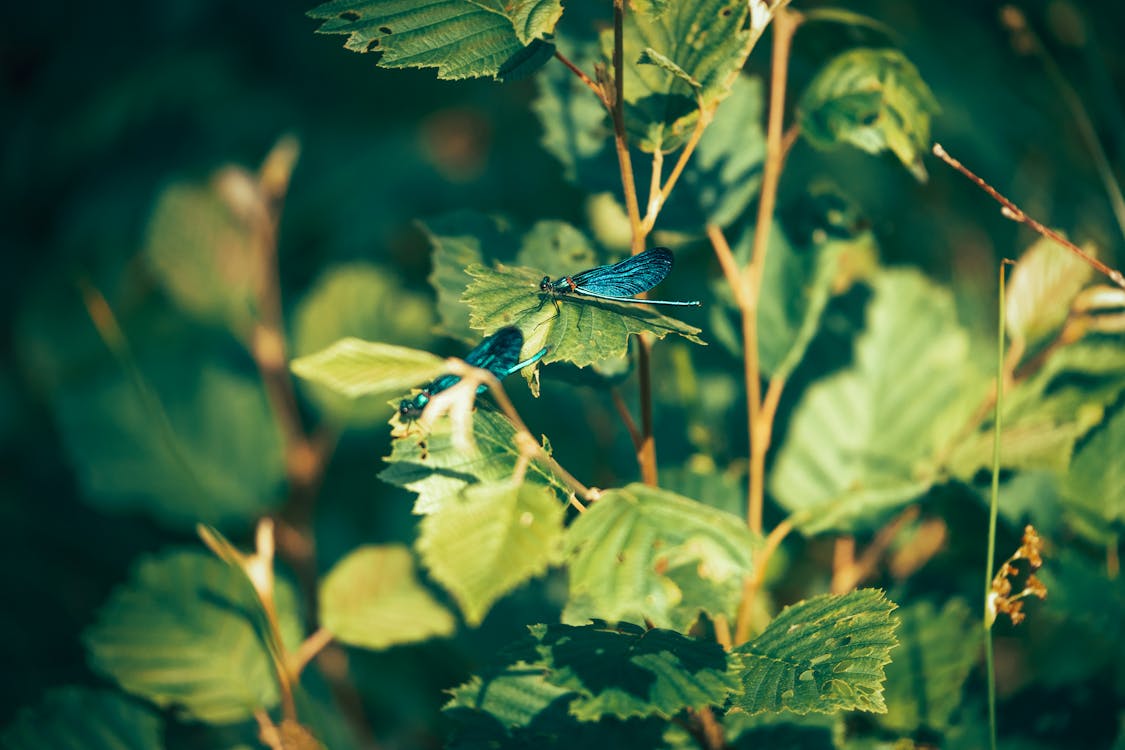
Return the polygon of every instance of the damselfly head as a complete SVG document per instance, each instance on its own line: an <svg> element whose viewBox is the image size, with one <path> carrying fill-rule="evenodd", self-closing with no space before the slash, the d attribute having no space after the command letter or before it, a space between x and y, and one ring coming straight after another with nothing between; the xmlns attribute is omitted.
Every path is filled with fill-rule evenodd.
<svg viewBox="0 0 1125 750"><path fill-rule="evenodd" d="M400 418L407 421L415 421L419 419L425 406L429 399L423 394L420 394L413 399L404 399L400 402L399 411Z"/></svg>
<svg viewBox="0 0 1125 750"><path fill-rule="evenodd" d="M551 280L549 276L544 276L539 285L540 292L547 292L551 291L552 287Z"/></svg>

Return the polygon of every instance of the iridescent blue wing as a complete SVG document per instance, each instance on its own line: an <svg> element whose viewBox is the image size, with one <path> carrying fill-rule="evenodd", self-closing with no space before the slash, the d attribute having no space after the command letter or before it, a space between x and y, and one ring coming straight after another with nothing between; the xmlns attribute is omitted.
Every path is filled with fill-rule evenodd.
<svg viewBox="0 0 1125 750"><path fill-rule="evenodd" d="M673 264L673 254L665 247L656 247L625 259L613 265L603 266L585 271L570 277L574 284L577 292L614 297L629 297L647 291L661 282L669 273Z"/></svg>
<svg viewBox="0 0 1125 750"><path fill-rule="evenodd" d="M520 351L523 345L523 336L521 331L514 327L506 327L499 330L492 336L484 340L465 357L465 361L473 366L488 370L497 378L503 378L509 373L519 360Z"/></svg>

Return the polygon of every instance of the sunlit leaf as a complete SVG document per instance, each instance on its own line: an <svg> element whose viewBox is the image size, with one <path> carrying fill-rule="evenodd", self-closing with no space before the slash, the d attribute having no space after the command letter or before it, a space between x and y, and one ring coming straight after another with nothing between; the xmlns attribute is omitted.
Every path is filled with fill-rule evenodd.
<svg viewBox="0 0 1125 750"><path fill-rule="evenodd" d="M171 551L141 560L129 582L117 589L99 612L97 620L83 635L92 668L129 690L163 707L181 710L200 721L225 723L248 719L256 709L270 709L280 700L274 668L262 636L265 621L261 606L244 574L203 551ZM296 595L284 579L276 579L274 594L282 638L289 649L295 648L300 640Z"/></svg>
<svg viewBox="0 0 1125 750"><path fill-rule="evenodd" d="M352 552L336 564L320 584L320 622L339 641L364 648L377 649L451 635L455 629L455 622L451 614L432 597L417 581L413 559L408 548L401 545L374 546L367 545Z"/></svg>
<svg viewBox="0 0 1125 750"><path fill-rule="evenodd" d="M1011 272L1006 293L1006 326L1014 344L1022 348L1035 343L1061 326L1066 319L1075 296L1091 278L1094 269L1061 245L1047 238L1041 238L1024 253Z"/></svg>
<svg viewBox="0 0 1125 750"><path fill-rule="evenodd" d="M985 391L968 360L968 337L958 324L951 296L914 271L886 271L873 281L874 294L868 305L866 328L856 341L854 365L813 384L800 401L770 477L770 491L788 512L805 511L799 527L806 533L867 528L883 514L921 495L941 476L937 453L953 438Z"/></svg>
<svg viewBox="0 0 1125 750"><path fill-rule="evenodd" d="M355 262L330 268L318 280L311 290L303 297L295 310L293 328L293 354L297 357L313 354L346 337L396 344L426 345L434 322L430 302L422 295L404 290L400 280L391 272L365 262ZM385 399L373 396L350 398L313 382L303 381L304 389L329 419L339 424L362 425L384 420L388 411Z"/></svg>
<svg viewBox="0 0 1125 750"><path fill-rule="evenodd" d="M634 483L623 489L608 491L567 529L566 554L570 576L570 595L563 616L564 621L579 624L591 619L639 623L647 621L657 626L686 630L702 612L732 618L740 600L744 578L752 572L752 554L758 543L738 517L662 490Z"/></svg>
<svg viewBox="0 0 1125 750"><path fill-rule="evenodd" d="M900 625L897 632L900 643L892 652L892 661L886 668L885 700L888 711L877 719L881 725L906 734L912 733L923 727L938 731L947 729L955 711L961 703L964 684L979 657L982 638L979 616L972 612L962 599L952 599L939 611L929 602L924 601L899 610Z"/></svg>
<svg viewBox="0 0 1125 750"><path fill-rule="evenodd" d="M468 623L475 626L480 623L495 601L524 582L545 572L548 565L557 561L562 538L564 506L555 495L542 486L531 483L517 484L510 482L479 483L465 488L459 498L446 501L441 509L422 520L417 547L432 577L448 589L458 601Z"/></svg>
<svg viewBox="0 0 1125 750"><path fill-rule="evenodd" d="M847 143L873 154L890 149L918 180L926 180L923 157L930 149L930 119L941 111L938 103L912 63L899 50L859 48L847 51L829 61L807 87L798 104L798 115L802 134L818 147L830 148L840 143Z"/></svg>
<svg viewBox="0 0 1125 750"><path fill-rule="evenodd" d="M530 663L520 659L497 670L491 670L480 676L474 676L466 683L450 690L451 699L443 709L464 708L485 711L507 727L526 726L555 699L573 691L550 683L547 679L549 668L543 663Z"/></svg>
<svg viewBox="0 0 1125 750"><path fill-rule="evenodd" d="M87 499L106 510L140 509L171 525L192 528L198 521L219 526L244 522L268 510L279 498L284 475L281 438L260 384L235 372L204 362L192 367L181 367L172 348L169 361L141 362L142 374L152 378L142 383L115 369L58 392L54 404L61 429Z"/></svg>
<svg viewBox="0 0 1125 750"><path fill-rule="evenodd" d="M549 682L579 693L570 706L570 713L581 721L595 721L607 716L622 718L652 715L671 718L684 709L723 705L729 697L738 693L741 662L737 655L728 653L714 641L692 639L673 631L627 627L615 630L596 624L577 627L565 625L536 625L531 628L540 643L540 651L550 667Z"/></svg>
<svg viewBox="0 0 1125 750"><path fill-rule="evenodd" d="M845 710L859 710L881 713L886 710L883 697L884 666L891 661L890 653L896 644L895 632L898 621L891 614L895 607L878 589L861 589L845 595L821 595L786 608L769 625L761 635L736 649L743 659L743 694L735 699L735 706L750 714L787 710L800 714L812 712L829 713Z"/></svg>
<svg viewBox="0 0 1125 750"><path fill-rule="evenodd" d="M535 59L537 67L550 58L554 47L542 40L552 32L562 13L561 0L518 0L504 4L498 1L444 0L423 4L405 0L332 0L309 12L310 17L325 20L317 32L347 34L346 47L355 52L380 52L379 65L389 68L416 67L436 67L440 79L456 79L487 76L502 80L514 67L528 65L528 57Z"/></svg>
<svg viewBox="0 0 1125 750"><path fill-rule="evenodd" d="M162 722L159 716L148 707L115 692L74 687L65 687L50 691L38 705L21 710L0 735L0 744L7 750L72 750L79 747L89 750L158 750L164 747Z"/></svg>
<svg viewBox="0 0 1125 750"><path fill-rule="evenodd" d="M474 280L462 297L470 309L470 324L488 336L504 326L515 325L524 332L524 351L534 352L545 345L549 350L540 363L568 361L581 368L608 359L622 357L627 354L628 336L645 332L652 333L659 339L673 332L701 345L700 329L658 312L648 306L587 298L559 300L559 310L537 290L539 283L546 273L537 269L501 266L495 269L473 266L467 271ZM553 278L582 269L560 271Z"/></svg>
<svg viewBox="0 0 1125 750"><path fill-rule="evenodd" d="M229 167L218 172L206 184L180 183L166 188L158 200L148 227L145 258L176 304L201 319L227 326L245 340L257 315L257 296L266 268L259 233L264 221L265 204L255 177L241 168Z"/></svg>
<svg viewBox="0 0 1125 750"><path fill-rule="evenodd" d="M473 415L473 445L467 451L454 446L451 421L447 418L438 419L427 434L407 434L394 440L391 456L385 458L388 465L378 476L385 481L419 494L414 506L414 513L427 514L437 512L456 499L467 486L481 482L494 482L508 479L513 474L519 455L515 442L515 430L505 417L490 409L478 408ZM564 492L564 488L552 474L544 470L536 461L528 467L527 481L551 485Z"/></svg>
<svg viewBox="0 0 1125 750"><path fill-rule="evenodd" d="M407 392L410 388L429 381L446 371L445 360L427 352L379 342L371 342L349 337L337 341L321 351L295 359L291 364L292 371L298 376L327 387L342 395L353 398L368 396L389 397Z"/></svg>

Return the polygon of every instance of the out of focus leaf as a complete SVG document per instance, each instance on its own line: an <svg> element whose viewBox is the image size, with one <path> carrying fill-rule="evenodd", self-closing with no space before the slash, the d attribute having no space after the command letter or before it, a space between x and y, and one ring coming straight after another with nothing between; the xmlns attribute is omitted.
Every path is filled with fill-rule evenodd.
<svg viewBox="0 0 1125 750"><path fill-rule="evenodd" d="M204 320L226 326L239 337L248 340L251 326L257 315L257 293L264 282L265 265L260 233L266 219L265 206L256 178L241 168L230 167L217 172L207 184L179 183L166 188L158 200L149 224L145 255L149 264L174 301L186 311Z"/></svg>
<svg viewBox="0 0 1125 750"><path fill-rule="evenodd" d="M59 423L87 499L103 509L140 509L171 525L190 528L199 522L220 525L247 521L269 509L278 500L284 473L281 438L261 386L249 378L208 363L188 368L177 365L176 352L170 350L171 360L142 366L144 375L152 374L151 382L137 382L116 369L57 392L54 405Z"/></svg>
<svg viewBox="0 0 1125 750"><path fill-rule="evenodd" d="M325 21L317 32L347 34L346 47L352 51L381 53L379 65L389 68L416 67L436 67L440 79L483 77L502 79L515 67L528 65L528 58L534 59L537 67L550 59L554 47L542 40L551 34L562 13L561 0L518 0L506 4L494 1L440 0L423 5L409 0L332 0L308 12L311 17Z"/></svg>
<svg viewBox="0 0 1125 750"><path fill-rule="evenodd" d="M1053 240L1041 238L1024 253L1012 271L1006 292L1006 326L1015 346L1024 347L1035 343L1059 328L1065 322L1074 298L1092 276L1093 268ZM1086 247L1087 251L1092 253L1092 248Z"/></svg>
<svg viewBox="0 0 1125 750"><path fill-rule="evenodd" d="M454 447L451 421L444 417L437 420L427 435L405 435L394 440L391 455L384 460L389 464L378 476L385 481L410 490L418 494L413 511L419 514L436 513L455 500L467 486L481 482L496 482L511 478L520 455L514 441L515 430L505 417L495 411L479 408L473 414L473 445L468 451ZM528 468L527 481L551 485L565 494L566 489L551 473L546 471L535 461Z"/></svg>
<svg viewBox="0 0 1125 750"><path fill-rule="evenodd" d="M292 371L298 376L327 387L342 395L353 398L377 395L384 398L404 393L412 387L431 380L446 371L445 360L430 353L404 347L348 337L340 340L320 351L295 359L291 364Z"/></svg>
<svg viewBox="0 0 1125 750"><path fill-rule="evenodd" d="M566 625L535 625L531 630L540 643L540 651L550 668L548 679L551 683L577 692L578 696L570 705L570 713L581 721L595 721L607 716L622 718L653 715L669 719L685 709L722 705L739 691L738 673L742 665L737 655L728 653L714 641L692 639L673 631L627 627L615 630L595 624L578 627Z"/></svg>
<svg viewBox="0 0 1125 750"><path fill-rule="evenodd" d="M800 714L812 712L829 713L846 710L858 710L882 713L886 710L883 697L884 666L891 661L890 653L896 644L895 632L898 621L891 615L896 606L877 589L862 589L843 595L822 595L798 603L783 610L758 637L734 650L743 657L743 694L734 700L737 708L752 714L785 710Z"/></svg>
<svg viewBox="0 0 1125 750"><path fill-rule="evenodd" d="M682 496L687 497L736 517L743 517L746 511L746 486L745 469L741 467L731 467L723 472L701 460L701 466L689 465L684 467L660 468L660 483L663 488Z"/></svg>
<svg viewBox="0 0 1125 750"><path fill-rule="evenodd" d="M446 747L450 750L478 750L482 748L523 748L539 750L566 750L576 747L605 748L652 748L664 746L663 735L668 723L656 717L638 718L623 720L607 716L596 722L578 720L567 711L571 699L564 695L553 701L535 715L527 725L505 726L488 712L454 706L446 710L446 717L454 723L455 728Z"/></svg>
<svg viewBox="0 0 1125 750"><path fill-rule="evenodd" d="M927 179L922 157L930 150L930 118L941 111L938 103L912 63L899 50L860 48L847 51L829 61L804 91L798 105L798 116L802 135L819 148L830 148L846 142L873 155L889 148L919 181Z"/></svg>
<svg viewBox="0 0 1125 750"><path fill-rule="evenodd" d="M739 604L744 578L753 571L753 551L759 544L738 517L663 490L634 483L623 489L608 491L567 529L566 554L570 576L570 595L562 618L568 623L582 623L591 619L648 623L686 631L702 612L732 618Z"/></svg>
<svg viewBox="0 0 1125 750"><path fill-rule="evenodd" d="M9 750L72 750L79 747L89 750L158 750L164 747L162 722L159 716L147 707L115 692L74 687L62 687L49 692L39 704L22 710L0 736L0 745Z"/></svg>
<svg viewBox="0 0 1125 750"><path fill-rule="evenodd" d="M539 364L568 360L580 368L608 359L626 356L629 335L648 332L660 339L674 332L695 343L704 344L698 336L700 329L655 311L652 307L587 298L560 300L558 313L552 302L539 293L538 286L545 273L534 268L498 266L495 270L474 265L467 271L474 280L462 298L470 309L470 324L488 336L504 326L515 325L524 332L524 351L534 352L545 345L550 350ZM552 276L577 272L573 269Z"/></svg>
<svg viewBox="0 0 1125 750"><path fill-rule="evenodd" d="M554 700L571 692L569 689L552 684L547 679L549 668L544 664L518 660L496 671L473 677L466 683L454 688L450 692L452 697L443 709L465 708L484 711L494 717L507 727L526 726Z"/></svg>
<svg viewBox="0 0 1125 750"><path fill-rule="evenodd" d="M1103 536L1115 539L1121 524L1125 519L1125 408L1118 406L1112 415L1089 433L1075 454L1063 485L1063 493L1068 509L1080 516L1086 524L1100 527Z"/></svg>
<svg viewBox="0 0 1125 750"><path fill-rule="evenodd" d="M320 584L320 622L340 642L371 649L384 649L392 646L451 635L455 629L455 622L451 614L426 591L416 579L413 559L408 548L401 545L374 546L367 545L352 552L336 564Z"/></svg>
<svg viewBox="0 0 1125 750"><path fill-rule="evenodd" d="M480 482L465 488L459 498L447 500L441 508L423 519L416 547L431 575L455 596L469 625L478 625L496 600L531 578L543 574L550 563L557 562L563 528L564 507L557 497L540 484L504 482Z"/></svg>
<svg viewBox="0 0 1125 750"><path fill-rule="evenodd" d="M206 553L194 550L169 552L140 561L129 582L115 590L83 637L93 669L162 707L180 710L195 718L209 723L229 723L249 718L256 709L271 709L279 700L275 670L263 638L264 618L260 603L243 573ZM301 635L295 591L282 578L275 581L274 597L283 641L290 650L298 645Z"/></svg>
<svg viewBox="0 0 1125 750"><path fill-rule="evenodd" d="M365 262L357 262L328 269L299 303L295 311L293 329L294 355L300 357L314 353L345 337L396 344L424 345L429 341L433 320L430 302L422 295L403 290L400 281L390 272ZM387 403L376 395L350 398L318 384L305 381L304 385L309 395L331 420L339 424L362 425L386 419Z"/></svg>
<svg viewBox="0 0 1125 750"><path fill-rule="evenodd" d="M882 514L921 495L940 477L936 454L954 435L984 393L968 361L968 337L958 324L951 296L914 271L886 271L874 280L874 295L868 306L866 328L855 343L855 364L812 385L801 399L769 480L771 492L788 512L806 511L800 527L808 535L833 529L852 531L868 527Z"/></svg>
<svg viewBox="0 0 1125 750"><path fill-rule="evenodd" d="M702 0L694 3L671 4L658 14L639 12L625 14L624 53L628 85L624 89L627 127L641 149L647 152L672 150L683 144L699 116L698 107L711 111L727 96L750 50L751 34L747 28L748 4L739 0ZM608 61L611 56L613 33L608 30L602 34L603 53Z"/></svg>
<svg viewBox="0 0 1125 750"><path fill-rule="evenodd" d="M877 719L882 726L909 735L922 727L941 732L949 727L952 716L961 703L964 684L980 655L982 636L979 619L962 599L952 599L939 611L929 602L924 601L899 610L900 625L898 631L899 645L892 653L891 663L886 667L885 699L887 712Z"/></svg>

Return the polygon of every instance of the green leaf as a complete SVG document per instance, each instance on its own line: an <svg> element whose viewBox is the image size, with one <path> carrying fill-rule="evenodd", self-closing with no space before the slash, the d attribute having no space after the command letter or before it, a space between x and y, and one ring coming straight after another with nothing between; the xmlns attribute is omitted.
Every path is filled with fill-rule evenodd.
<svg viewBox="0 0 1125 750"><path fill-rule="evenodd" d="M395 345L366 341L349 337L340 340L318 352L295 359L291 364L292 371L300 377L329 388L338 393L351 398L366 396L385 398L404 393L412 387L434 379L447 370L445 360L427 352Z"/></svg>
<svg viewBox="0 0 1125 750"><path fill-rule="evenodd" d="M251 327L258 314L256 301L265 267L255 233L255 225L264 206L257 179L241 167L228 167L215 173L208 184L178 183L166 188L157 201L147 231L145 258L156 276L179 307L201 319L226 326L244 340L248 340Z"/></svg>
<svg viewBox="0 0 1125 750"><path fill-rule="evenodd" d="M661 468L659 474L662 488L680 495L687 497L736 517L744 517L746 510L746 479L744 466L732 466L723 471L706 461L700 460L698 465L689 464L683 467Z"/></svg>
<svg viewBox="0 0 1125 750"><path fill-rule="evenodd" d="M479 408L473 414L473 445L467 450L454 446L451 421L446 417L439 418L424 437L406 435L395 439L390 456L385 459L389 466L378 475L385 481L410 490L418 494L413 511L419 514L436 513L455 501L465 488L475 483L503 481L512 476L519 457L519 451L514 442L515 430L505 417L495 411ZM536 462L531 462L526 480L552 486L565 498L567 491L564 485Z"/></svg>
<svg viewBox="0 0 1125 750"><path fill-rule="evenodd" d="M746 28L749 14L748 4L740 0L701 0L691 3L668 4L657 15L638 12L626 14L624 32L626 126L643 152L669 151L683 144L699 116L698 107L712 112L727 96L751 48L751 31ZM611 58L613 35L608 29L602 35L603 53L607 60Z"/></svg>
<svg viewBox="0 0 1125 750"><path fill-rule="evenodd" d="M1063 494L1069 510L1078 514L1085 522L1101 531L1100 536L1116 539L1118 530L1125 519L1125 462L1122 454L1125 447L1125 407L1117 406L1113 414L1089 434L1074 457L1063 485Z"/></svg>
<svg viewBox="0 0 1125 750"><path fill-rule="evenodd" d="M562 620L577 624L593 619L650 623L686 631L702 612L732 618L740 600L744 578L753 571L752 551L759 545L740 518L674 494L639 484L632 484L623 489L608 491L568 528L565 551L570 574L570 594Z"/></svg>
<svg viewBox="0 0 1125 750"><path fill-rule="evenodd" d="M884 666L891 661L889 652L896 645L895 630L898 622L891 614L895 607L878 589L862 589L843 595L820 595L786 608L774 619L760 636L736 649L745 666L742 676L744 693L734 701L737 708L752 714L787 710L799 714L859 710L881 713L886 710L883 697Z"/></svg>
<svg viewBox="0 0 1125 750"><path fill-rule="evenodd" d="M938 732L949 728L954 713L961 704L964 684L980 655L982 632L979 619L962 599L952 599L939 611L929 602L923 601L900 610L899 645L892 653L893 659L886 669L885 699L887 712L878 718L880 725L904 734L911 734L924 727Z"/></svg>
<svg viewBox="0 0 1125 750"><path fill-rule="evenodd" d="M118 588L101 608L96 621L83 635L92 669L116 681L120 686L165 708L174 708L207 723L228 723L250 718L256 709L270 709L280 701L275 672L263 635L265 625L260 603L244 574L207 553L186 549L145 558L134 570L128 583ZM282 638L288 648L296 648L301 636L295 591L282 579L276 579L274 595Z"/></svg>
<svg viewBox="0 0 1125 750"><path fill-rule="evenodd" d="M739 692L738 672L742 665L737 655L727 653L716 642L692 639L673 631L630 627L614 630L597 624L578 627L563 625L537 625L530 628L540 643L540 652L551 668L548 680L554 684L578 692L578 696L570 705L570 713L581 721L596 721L606 716L621 718L654 715L669 719L684 710L724 705L729 697Z"/></svg>
<svg viewBox="0 0 1125 750"><path fill-rule="evenodd" d="M890 149L919 181L926 179L923 157L930 149L930 118L941 111L938 103L912 63L899 50L859 48L842 53L827 63L805 90L798 104L798 117L802 135L819 148L831 148L840 143L848 143L869 153L875 154Z"/></svg>
<svg viewBox="0 0 1125 750"><path fill-rule="evenodd" d="M443 710L462 708L485 711L506 727L528 726L537 715L556 699L573 691L553 684L547 680L548 670L545 664L519 660L482 676L473 676L468 682L450 690L451 700L445 705Z"/></svg>
<svg viewBox="0 0 1125 750"><path fill-rule="evenodd" d="M340 642L371 649L379 649L451 635L457 627L452 615L417 582L412 555L404 545L366 545L353 551L336 564L320 584L320 621Z"/></svg>
<svg viewBox="0 0 1125 750"><path fill-rule="evenodd" d="M489 76L501 81L515 67L528 64L528 57L534 58L533 68L541 65L553 54L553 46L541 40L551 34L562 13L561 0L518 0L506 3L495 0L443 0L422 4L407 0L334 0L315 7L308 15L325 21L317 32L347 34L346 48L358 52L380 52L379 65L386 68L437 67L439 79L457 79Z"/></svg>
<svg viewBox="0 0 1125 750"><path fill-rule="evenodd" d="M293 350L296 357L312 354L345 337L397 344L425 344L429 342L434 321L430 301L423 295L403 290L401 281L391 272L365 262L355 262L332 267L324 273L296 307L293 328ZM331 421L338 424L359 426L385 420L387 411L386 401L376 396L349 398L316 383L305 381L301 384L309 396Z"/></svg>
<svg viewBox="0 0 1125 750"><path fill-rule="evenodd" d="M524 331L524 352L534 352L545 346L550 350L539 364L566 360L581 368L607 359L624 357L627 353L629 336L647 332L661 339L672 332L699 344L705 343L698 337L700 329L664 315L647 306L590 299L560 300L558 313L552 303L538 292L538 286L545 273L539 269L499 266L496 270L473 265L467 272L474 280L462 298L470 309L470 324L488 336L505 326L514 325ZM577 270L562 271L551 278Z"/></svg>
<svg viewBox="0 0 1125 750"><path fill-rule="evenodd" d="M464 488L459 499L447 501L440 510L424 517L416 545L431 575L455 596L469 625L478 625L496 600L528 580L544 573L550 563L557 562L563 527L564 507L555 495L540 485L529 483L515 484L509 481L480 483Z"/></svg>
<svg viewBox="0 0 1125 750"><path fill-rule="evenodd" d="M925 493L940 476L936 453L952 439L984 392L968 361L968 337L958 324L951 295L912 270L886 271L873 280L874 294L868 306L866 328L855 343L854 365L813 384L801 398L770 477L770 490L780 504L791 513L803 512L798 527L806 534L867 529L885 513Z"/></svg>
<svg viewBox="0 0 1125 750"><path fill-rule="evenodd" d="M9 750L70 750L79 747L89 750L158 750L164 747L162 720L152 710L115 692L67 686L49 691L39 704L21 710L14 720L0 735L0 745Z"/></svg>
<svg viewBox="0 0 1125 750"><path fill-rule="evenodd" d="M1021 350L1057 330L1066 320L1073 300L1091 278L1093 270L1089 265L1061 245L1047 238L1041 238L1023 254L1011 273L1006 292L1006 326L1014 347L1018 346ZM1093 253L1093 248L1087 246L1086 251Z"/></svg>
<svg viewBox="0 0 1125 750"><path fill-rule="evenodd" d="M115 511L142 509L170 526L189 528L200 522L222 526L243 523L269 510L280 498L284 469L280 435L260 383L208 362L185 368L176 356L182 341L139 364L140 377L152 375L148 382L129 378L116 367L56 392L54 409L86 498L99 508Z"/></svg>

